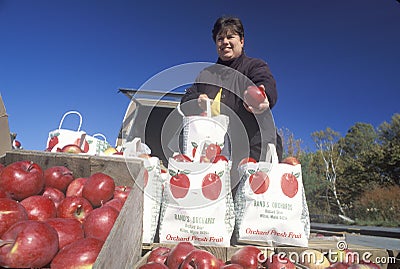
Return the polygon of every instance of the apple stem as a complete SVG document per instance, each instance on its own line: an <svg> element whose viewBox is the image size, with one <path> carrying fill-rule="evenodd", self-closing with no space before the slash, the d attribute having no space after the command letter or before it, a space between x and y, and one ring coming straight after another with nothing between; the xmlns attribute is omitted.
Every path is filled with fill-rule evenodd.
<svg viewBox="0 0 400 269"><path fill-rule="evenodd" d="M1 247L8 244L12 244L16 241L10 240L1 240L0 238L0 247Z"/></svg>
<svg viewBox="0 0 400 269"><path fill-rule="evenodd" d="M30 163L27 169L27 171L30 171L32 169L34 162L32 161L30 161Z"/></svg>
<svg viewBox="0 0 400 269"><path fill-rule="evenodd" d="M82 211L83 210L82 205L78 205L77 208L76 213L77 211L77 215L80 215Z"/></svg>

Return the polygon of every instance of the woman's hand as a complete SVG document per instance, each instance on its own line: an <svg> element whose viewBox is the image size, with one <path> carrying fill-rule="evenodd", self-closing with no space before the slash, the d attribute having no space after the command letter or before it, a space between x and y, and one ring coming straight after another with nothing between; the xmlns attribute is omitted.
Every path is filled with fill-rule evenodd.
<svg viewBox="0 0 400 269"><path fill-rule="evenodd" d="M199 107L204 111L206 111L207 107L207 100L209 99L207 95L208 94L200 94L197 100L198 102Z"/></svg>
<svg viewBox="0 0 400 269"><path fill-rule="evenodd" d="M264 112L268 109L269 109L269 103L268 98L265 98L264 102L260 103L258 107L248 106L244 101L243 104L244 106L247 111L254 114L260 114ZM259 87L261 87L265 92L265 88L264 85L260 85Z"/></svg>

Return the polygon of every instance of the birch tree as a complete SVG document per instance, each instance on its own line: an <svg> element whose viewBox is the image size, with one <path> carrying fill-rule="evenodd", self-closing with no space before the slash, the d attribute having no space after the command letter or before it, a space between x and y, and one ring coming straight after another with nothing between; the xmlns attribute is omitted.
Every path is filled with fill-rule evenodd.
<svg viewBox="0 0 400 269"><path fill-rule="evenodd" d="M347 216L345 212L338 196L337 187L336 185L337 181L337 167L340 160L342 154L342 150L337 141L340 139L340 134L328 127L326 130L321 131L317 131L311 134L311 136L315 144L317 149L317 153L321 156L324 166L323 171L324 171L325 179L328 183L329 189L332 193L336 204L340 212L343 216ZM326 197L329 204L329 195L327 192Z"/></svg>

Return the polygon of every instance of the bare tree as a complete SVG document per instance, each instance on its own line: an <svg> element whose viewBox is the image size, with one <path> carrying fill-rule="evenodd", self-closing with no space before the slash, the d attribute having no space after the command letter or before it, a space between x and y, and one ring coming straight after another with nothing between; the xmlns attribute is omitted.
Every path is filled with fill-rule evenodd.
<svg viewBox="0 0 400 269"><path fill-rule="evenodd" d="M287 128L283 127L278 130L279 135L281 136L284 149L284 155L287 156L293 156L297 158L299 158L301 154L302 150L301 148L302 140L300 139L295 139L293 132L291 131Z"/></svg>

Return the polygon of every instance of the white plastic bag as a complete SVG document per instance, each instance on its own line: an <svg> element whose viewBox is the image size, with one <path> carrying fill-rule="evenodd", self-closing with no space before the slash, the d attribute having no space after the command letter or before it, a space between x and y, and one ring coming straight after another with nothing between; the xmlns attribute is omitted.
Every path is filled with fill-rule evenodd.
<svg viewBox="0 0 400 269"><path fill-rule="evenodd" d="M143 161L144 169L145 167L143 189L144 193L143 216L143 232L142 243L149 244L153 243L157 229L160 213L162 194L162 182L160 164L160 160L155 156L150 157L140 157ZM127 158L134 157L138 157L142 154L149 155L149 148L142 143L140 138L134 138L132 141L125 144L124 156Z"/></svg>
<svg viewBox="0 0 400 269"><path fill-rule="evenodd" d="M236 224L235 231L235 235L238 242L250 242L259 243L282 244L296 246L307 247L310 230L310 225L309 214L303 186L301 165L291 165L278 162L275 146L270 143L268 148L266 162L253 163L249 163L239 166L239 172L241 179L235 198Z"/></svg>

